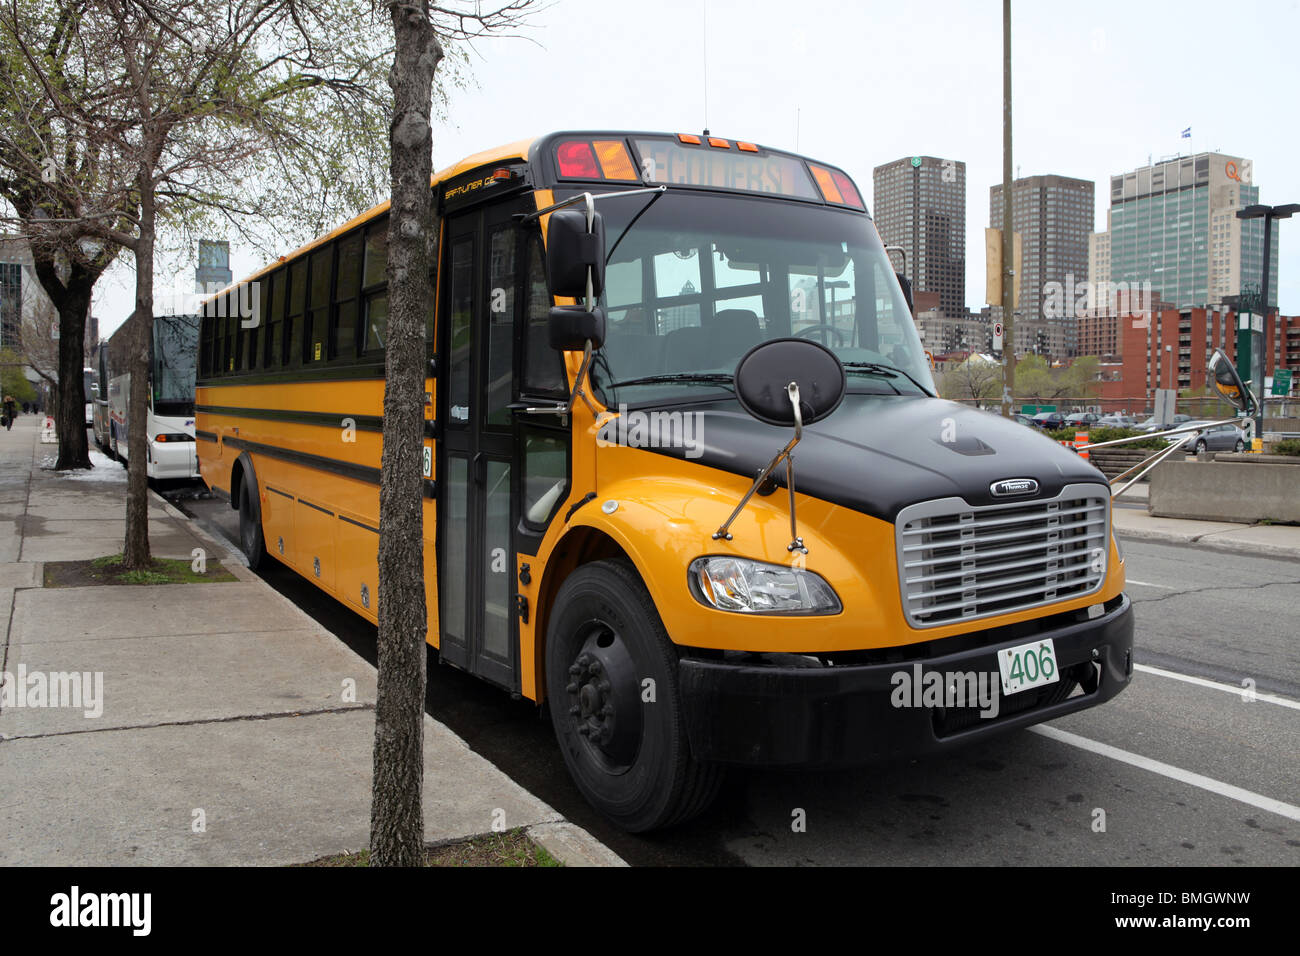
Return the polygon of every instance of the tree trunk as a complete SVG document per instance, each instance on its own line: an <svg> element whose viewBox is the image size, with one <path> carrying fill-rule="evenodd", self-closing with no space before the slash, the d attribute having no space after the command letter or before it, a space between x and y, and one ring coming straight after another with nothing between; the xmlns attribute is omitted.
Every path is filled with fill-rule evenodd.
<svg viewBox="0 0 1300 956"><path fill-rule="evenodd" d="M396 38L395 60L388 79L396 100L390 133L392 194L387 265L389 308L380 492L378 679L372 794L371 865L412 865L423 863L424 833L422 802L427 613L423 572L422 463L425 362L425 320L433 293L429 281L429 239L431 226L431 85L443 52L430 21L427 0L412 4L389 4Z"/></svg>
<svg viewBox="0 0 1300 956"><path fill-rule="evenodd" d="M58 312L57 384L51 389L49 413L54 417L58 444L56 470L91 468L84 414L85 400L83 370L85 366L84 338L92 288L102 269L91 269L74 262L69 269L66 283L61 280L53 258L33 250L34 269L40 282Z"/></svg>
<svg viewBox="0 0 1300 956"><path fill-rule="evenodd" d="M151 564L148 521L147 457L148 453L147 418L153 310L153 264L156 219L155 204L150 170L141 171L139 236L135 250L136 274L136 306L130 320L134 332L129 336L128 453L128 482L126 512L126 529L123 565L130 569L147 569Z"/></svg>

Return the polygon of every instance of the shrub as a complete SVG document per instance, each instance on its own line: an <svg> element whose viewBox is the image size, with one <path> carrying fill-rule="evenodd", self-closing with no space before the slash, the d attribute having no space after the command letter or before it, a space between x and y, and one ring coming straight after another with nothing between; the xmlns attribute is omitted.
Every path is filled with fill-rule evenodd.
<svg viewBox="0 0 1300 956"><path fill-rule="evenodd" d="M1282 455L1295 456L1300 457L1300 439L1287 439L1277 443L1273 446L1272 453Z"/></svg>
<svg viewBox="0 0 1300 956"><path fill-rule="evenodd" d="M1086 429L1090 442L1102 442L1145 434L1136 429L1108 427ZM1160 449L1166 447L1167 443L1165 438L1143 438L1142 440L1114 447L1118 450L1131 449ZM1086 430L1072 427L1045 432L1048 436L1058 441L1074 441L1076 431Z"/></svg>

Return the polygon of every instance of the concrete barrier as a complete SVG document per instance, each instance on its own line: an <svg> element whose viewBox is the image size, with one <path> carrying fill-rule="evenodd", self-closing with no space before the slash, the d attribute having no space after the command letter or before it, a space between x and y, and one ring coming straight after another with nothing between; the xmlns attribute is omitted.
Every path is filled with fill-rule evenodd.
<svg viewBox="0 0 1300 956"><path fill-rule="evenodd" d="M1154 516L1248 523L1266 519L1275 521L1300 522L1300 468L1290 464L1231 462L1170 461L1155 470L1151 477L1148 511Z"/></svg>

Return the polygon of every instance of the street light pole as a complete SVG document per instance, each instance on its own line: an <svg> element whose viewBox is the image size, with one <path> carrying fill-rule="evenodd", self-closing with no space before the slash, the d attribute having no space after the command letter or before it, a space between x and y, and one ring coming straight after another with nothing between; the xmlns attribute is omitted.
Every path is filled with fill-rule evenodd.
<svg viewBox="0 0 1300 956"><path fill-rule="evenodd" d="M1004 205L1001 241L1003 346L1004 386L1001 405L1001 416L1008 418L1012 417L1015 382L1014 287L1012 196L1012 97L1011 74L1011 0L1003 0L1004 81L1003 86L1004 131L1003 182L1002 196Z"/></svg>
<svg viewBox="0 0 1300 956"><path fill-rule="evenodd" d="M1287 219L1300 210L1300 204L1293 203L1279 206L1270 206L1259 204L1249 206L1237 211L1236 218L1245 220L1263 218L1264 236L1262 279L1260 298L1261 316L1261 330L1257 339L1252 330L1247 340L1251 343L1250 369L1251 377L1259 379L1249 385L1259 395L1254 422L1254 437L1262 439L1262 425L1265 397L1264 381L1267 365L1263 350L1267 341L1268 326L1271 247L1271 227L1274 220ZM1258 375L1251 370L1258 368Z"/></svg>

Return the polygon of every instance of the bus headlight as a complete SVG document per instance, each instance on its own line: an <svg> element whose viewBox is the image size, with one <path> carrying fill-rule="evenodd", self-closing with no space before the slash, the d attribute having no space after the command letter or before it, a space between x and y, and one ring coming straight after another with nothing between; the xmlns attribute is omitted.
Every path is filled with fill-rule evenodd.
<svg viewBox="0 0 1300 956"><path fill-rule="evenodd" d="M692 594L703 604L720 610L750 613L789 614L835 614L843 609L835 592L825 580L815 573L807 570L723 555L698 557L689 565L688 578Z"/></svg>

